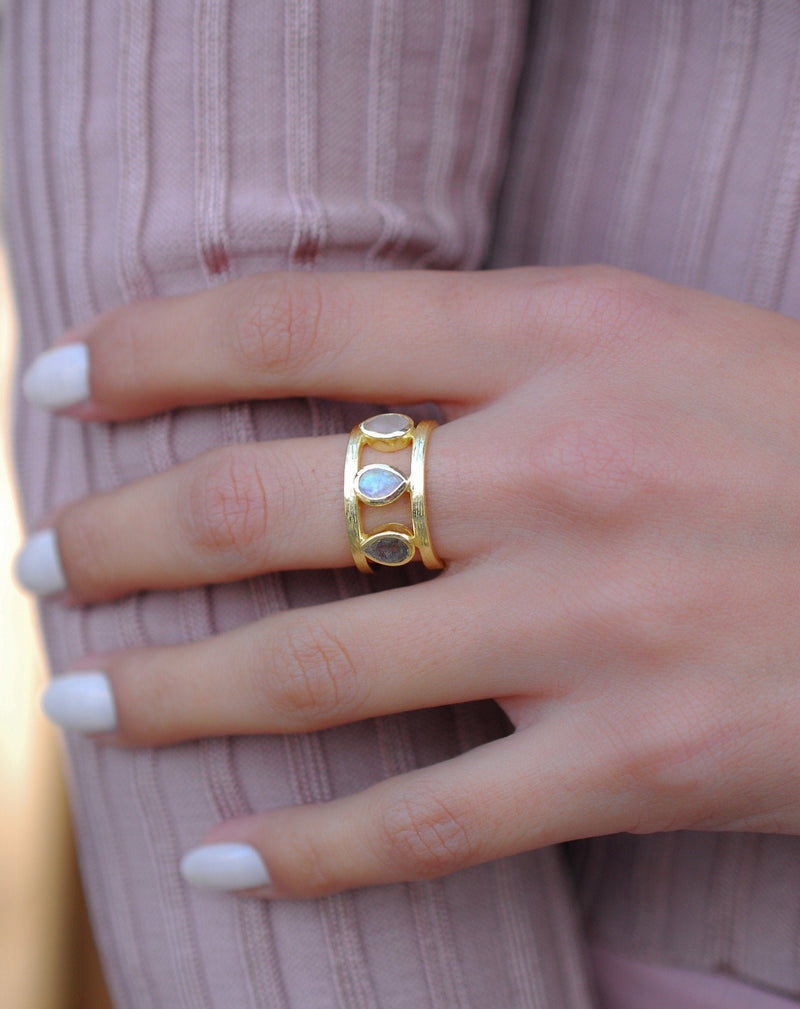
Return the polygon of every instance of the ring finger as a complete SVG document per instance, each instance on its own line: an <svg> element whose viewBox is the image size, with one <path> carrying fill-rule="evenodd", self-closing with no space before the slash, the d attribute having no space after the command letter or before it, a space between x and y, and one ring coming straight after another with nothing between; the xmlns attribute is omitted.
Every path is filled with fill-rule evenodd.
<svg viewBox="0 0 800 1009"><path fill-rule="evenodd" d="M65 593L64 602L83 603L105 601L137 590L178 588L250 577L269 571L341 567L352 563L342 508L342 469L347 439L345 435L235 446L214 450L169 471L69 504L54 517L52 527L31 537L17 560L17 578L27 589L42 594ZM463 472L447 461L459 456L451 448L453 424L437 429L429 448L428 516L439 551L451 563L465 557L461 528L471 512ZM401 499L391 505L368 509L374 522L403 521L409 504ZM374 461L370 449L363 450L362 465ZM473 532L469 549L477 547Z"/></svg>

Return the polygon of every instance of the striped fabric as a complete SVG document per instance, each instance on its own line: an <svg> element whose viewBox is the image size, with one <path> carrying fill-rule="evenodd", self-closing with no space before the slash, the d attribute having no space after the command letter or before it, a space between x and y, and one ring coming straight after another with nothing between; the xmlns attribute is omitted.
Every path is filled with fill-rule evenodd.
<svg viewBox="0 0 800 1009"><path fill-rule="evenodd" d="M800 257L796 250L800 176L800 7L795 0L540 0L530 12L519 0L11 0L3 19L5 214L21 323L21 368L70 326L120 302L192 291L262 270L444 268L606 261L800 315ZM176 873L179 858L218 820L284 804L320 801L455 754L507 731L492 703L393 716L304 736L215 738L157 750L120 751L68 737L69 783L85 888L114 1003L120 1009L584 1009L598 1005L587 963L586 937L626 955L719 972L800 998L800 840L787 838L687 834L612 838L571 846L569 868L558 850L529 853L424 883L371 888L313 901L262 902L194 891ZM347 430L370 407L300 399L180 411L137 423L87 426L34 411L15 402L15 444L23 510L30 527L65 501L169 468L206 450L231 443ZM144 593L117 603L72 610L44 603L41 617L53 673L88 651L201 639L281 609L324 602L362 591L362 580L349 571L292 573L173 593ZM421 576L396 573L376 586Z"/></svg>

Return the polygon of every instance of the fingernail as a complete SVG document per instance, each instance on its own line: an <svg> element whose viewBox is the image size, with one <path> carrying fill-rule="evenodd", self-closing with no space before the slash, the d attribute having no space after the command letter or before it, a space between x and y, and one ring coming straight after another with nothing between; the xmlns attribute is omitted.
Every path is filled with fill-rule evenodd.
<svg viewBox="0 0 800 1009"><path fill-rule="evenodd" d="M15 576L20 585L27 590L38 595L47 595L65 590L67 584L60 557L55 529L45 529L32 535L27 541L18 555L15 564Z"/></svg>
<svg viewBox="0 0 800 1009"><path fill-rule="evenodd" d="M83 672L63 675L52 681L43 692L40 699L41 708L46 716L62 728L85 733L111 731L117 728L116 709L112 689L107 676L99 672Z"/></svg>
<svg viewBox="0 0 800 1009"><path fill-rule="evenodd" d="M78 404L88 399L90 394L89 381L89 353L87 344L78 342L59 346L45 352L35 359L24 374L22 384L24 394L30 403L43 409L56 410Z"/></svg>
<svg viewBox="0 0 800 1009"><path fill-rule="evenodd" d="M186 881L196 886L224 890L235 890L270 885L271 879L268 871L259 853L249 845L241 843L219 843L198 847L185 854L180 863L180 872Z"/></svg>

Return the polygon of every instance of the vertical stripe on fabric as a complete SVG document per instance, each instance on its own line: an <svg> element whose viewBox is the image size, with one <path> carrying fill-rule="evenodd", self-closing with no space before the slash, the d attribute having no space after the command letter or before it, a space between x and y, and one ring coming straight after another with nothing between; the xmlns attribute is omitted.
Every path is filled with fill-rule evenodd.
<svg viewBox="0 0 800 1009"><path fill-rule="evenodd" d="M465 180L464 215L472 227L472 239L467 242L459 265L466 270L479 268L487 252L487 238L490 227L489 209L493 207L495 193L489 183L505 159L498 157L498 151L505 151L507 141L509 96L513 93L512 83L518 72L524 38L523 7L519 3L504 2L493 5L493 30L491 47L487 63L479 114L474 125L475 144Z"/></svg>
<svg viewBox="0 0 800 1009"><path fill-rule="evenodd" d="M97 313L97 299L93 287L89 262L90 206L88 196L89 167L86 144L86 126L89 96L89 67L91 8L90 0L71 0L62 20L63 79L56 93L59 97L55 135L57 147L56 163L63 219L69 223L70 241L63 246L61 258L66 275L69 325L82 321ZM141 945L128 884L108 869L112 866L105 853L114 849L115 843L108 830L98 850L95 831L86 811L85 794L102 794L105 784L100 748L89 741L71 737L67 743L72 761L80 766L84 784L70 788L70 802L77 831L83 839L81 857L96 868L82 874L95 931L109 956L108 982L117 1004L131 1008L156 1004L150 978L141 959ZM73 486L75 497L85 493L90 460L89 439L109 442L105 426L92 433L82 424L72 433L79 441L82 465L72 467L73 478L82 482ZM85 610L75 620L61 619L62 632L70 636L70 654L86 654L91 651ZM134 974L118 969L127 959ZM110 902L107 894L117 891L118 899ZM120 949L126 952L120 960Z"/></svg>
<svg viewBox="0 0 800 1009"><path fill-rule="evenodd" d="M736 921L736 902L738 882L746 858L748 847L748 835L738 834L722 834L715 838L715 855L709 891L710 897L705 926L705 941L703 945L708 961L714 964L717 969L732 970L734 961L734 941Z"/></svg>
<svg viewBox="0 0 800 1009"><path fill-rule="evenodd" d="M123 4L120 29L119 116L119 217L117 266L120 289L125 302L154 296L155 287L142 253L142 228L150 187L150 115L149 91L151 78L152 39L154 13L151 0L133 5ZM167 933L172 937L169 952L177 989L181 991L186 1009L212 1005L194 919L190 912L185 885L178 874L177 867L182 851L159 775L161 756L144 749L135 753L131 759L135 795L148 836L162 890L167 896L161 906ZM146 447L151 470L162 471L174 464L169 435L170 416L163 415L146 421ZM127 647L148 643L139 620L129 624Z"/></svg>
<svg viewBox="0 0 800 1009"><path fill-rule="evenodd" d="M91 821L101 864L107 865L110 869L102 875L103 889L100 902L113 911L107 918L114 938L110 946L114 957L110 964L112 972L109 978L116 999L120 994L119 988L124 987L120 1009L159 1009L157 996L152 986L152 976L142 955L141 937L136 917L133 912L129 879L121 878L124 874L114 872L112 866L125 864L119 840L125 836L125 824L117 819L113 806L108 805L108 817L101 817ZM90 783L95 787L94 796L103 796L105 801L115 787L109 782L110 762L106 755L98 755L97 761L90 764L90 771L82 782L82 788ZM89 857L86 851L82 857Z"/></svg>
<svg viewBox="0 0 800 1009"><path fill-rule="evenodd" d="M460 103L466 71L473 20L472 0L444 0L444 18L443 35L439 58L434 103L434 114L425 184L425 202L427 214L437 236L433 247L413 265L418 268L452 268L458 265L462 254L463 228L463 216L454 205L454 170L456 163L462 111Z"/></svg>
<svg viewBox="0 0 800 1009"><path fill-rule="evenodd" d="M227 222L227 203L229 183L228 153L230 139L227 131L229 27L229 0L197 0L195 11L194 62L195 120L196 142L195 165L196 236L201 266L208 286L230 279L231 271L231 256Z"/></svg>
<svg viewBox="0 0 800 1009"><path fill-rule="evenodd" d="M135 4L121 3L121 25L118 91L120 97L118 115L119 202L117 231L119 238L117 261L118 284L126 302L152 296L155 287L140 253L143 220L148 186L148 167L150 140L147 129L147 98L148 72L153 17L151 0L142 0Z"/></svg>
<svg viewBox="0 0 800 1009"><path fill-rule="evenodd" d="M539 173L552 151L541 142L550 118L562 113L556 99L559 83L559 72L564 59L566 30L570 9L567 0L542 0L532 8L529 18L526 54L512 126L512 148L500 198L489 260L491 265L498 267L516 266L528 262L538 262L541 228L521 228L519 222L532 220L535 195L541 191Z"/></svg>
<svg viewBox="0 0 800 1009"><path fill-rule="evenodd" d="M797 236L800 222L800 99L800 48L798 48L792 76L791 94L794 98L786 103L786 112L780 133L779 150L776 158L777 168L771 183L767 188L767 196L761 214L761 224L745 292L748 301L759 306L775 310L780 310L790 259Z"/></svg>
<svg viewBox="0 0 800 1009"><path fill-rule="evenodd" d="M368 75L366 138L367 184L367 200L381 217L381 231L373 245L367 250L366 269L388 267L411 233L411 226L407 215L401 205L393 199L397 156L400 62L403 32L402 5L399 0L372 0L372 13Z"/></svg>
<svg viewBox="0 0 800 1009"><path fill-rule="evenodd" d="M674 892L674 882L673 875L676 870L676 833L664 833L652 839L652 844L645 849L630 875L631 890L635 894L638 886L640 893L648 893L650 898L640 903L636 914L631 915L631 941L650 956L655 956L665 941L670 927L671 898Z"/></svg>
<svg viewBox="0 0 800 1009"><path fill-rule="evenodd" d="M542 260L549 264L568 263L576 255L587 196L592 179L604 114L606 110L605 99L614 71L614 62L619 51L621 0L593 0L586 24L586 51L581 62L581 77L574 112L569 121L567 137L559 156L548 211L542 223Z"/></svg>
<svg viewBox="0 0 800 1009"><path fill-rule="evenodd" d="M31 212L26 173L17 170L25 162L26 138L22 101L6 104L2 124L3 152L19 151L21 156L15 158L6 153L3 160L3 226L9 246L9 267L22 311L30 305L31 320L21 315L20 324L23 330L44 333L44 322L39 318L41 310L37 296L38 280L31 236ZM23 4L18 0L6 7L2 15L2 32L0 36L2 47L2 79L3 95L12 94L15 84L21 80L24 67L17 64L17 55L23 52ZM24 480L20 480L20 492L31 485L34 472L30 454L22 451L22 447L30 443L27 431L30 416L26 410L17 411L16 425L13 432L15 465L19 474L24 474ZM19 383L13 382L12 397L19 398ZM15 368L27 364L20 351ZM16 199L9 199L8 192L14 192Z"/></svg>
<svg viewBox="0 0 800 1009"><path fill-rule="evenodd" d="M686 48L688 28L686 0L664 0L657 7L649 63L650 70L634 133L631 152L616 188L615 205L604 246L602 261L629 268L636 268L644 227L650 212L652 195L657 170L664 156L664 142L674 110L682 56Z"/></svg>
<svg viewBox="0 0 800 1009"><path fill-rule="evenodd" d="M7 156L3 161L9 177L6 190L16 193L15 201L5 200L4 208L11 226L9 238L16 239L11 250L10 266L22 308L29 312L20 319L25 331L24 347L28 357L17 364L27 364L30 357L44 350L48 344L49 327L42 292L46 267L39 262L36 251L39 244L35 238L37 215L34 189L35 169L41 162L36 153L39 142L34 126L40 113L37 104L37 60L43 62L45 58L42 39L30 38L31 27L36 28L35 16L42 18L41 10L36 4L16 2L3 13L4 83L7 93L19 94L19 98L12 104L10 122L4 122L6 151L21 150L19 157ZM28 444L38 444L50 463L56 419L44 412L21 410L13 433L15 462L21 485L29 495L26 511L37 513L42 507L49 477L35 463L32 453L23 450ZM18 54L36 52L38 57L18 61ZM13 390L15 398L20 396L19 385L15 383ZM31 165L28 171L16 170L21 165Z"/></svg>
<svg viewBox="0 0 800 1009"><path fill-rule="evenodd" d="M535 944L526 940L526 921L522 906L517 899L519 882L514 873L513 864L507 859L500 859L491 866L497 900L498 915L502 931L502 946L506 951L510 982L515 996L514 1006L520 1009L548 1009L548 995L543 986L544 970Z"/></svg>
<svg viewBox="0 0 800 1009"><path fill-rule="evenodd" d="M85 321L99 310L89 267L89 237L88 162L86 150L86 125L88 104L89 32L92 0L69 0L63 21L62 50L64 60L63 95L70 99L60 103L57 119L56 133L58 176L60 183L63 219L69 223L71 254L61 253L67 275L66 294L69 307L69 326Z"/></svg>
<svg viewBox="0 0 800 1009"><path fill-rule="evenodd" d="M29 60L25 65L31 72L31 78L25 82L24 93L30 106L24 118L39 127L30 131L29 162L28 175L31 187L31 206L40 209L29 217L32 249L38 249L40 258L36 274L39 279L36 297L40 306L39 327L36 342L37 354L48 347L63 324L63 307L65 303L55 249L56 236L47 224L54 223L54 209L51 183L47 176L47 147L49 142L46 79L48 65L45 20L49 5L42 0L34 0L31 4L27 43L39 55L37 60ZM38 419L41 426L40 444L45 457L41 488L35 495L38 502L52 502L58 445L63 432L64 421L51 415Z"/></svg>
<svg viewBox="0 0 800 1009"><path fill-rule="evenodd" d="M542 851L539 864L540 906L546 909L550 928L545 927L545 932L551 936L552 946L558 978L558 990L568 993L569 1005L589 1009L595 1005L591 990L590 971L585 944L585 938L570 887L565 887L559 880L564 868L559 864L564 854L559 847L553 846Z"/></svg>
<svg viewBox="0 0 800 1009"><path fill-rule="evenodd" d="M322 204L317 194L318 156L317 102L318 94L319 15L318 0L285 0L285 49L287 168L287 184L295 219L289 257L291 264L309 266L315 263L325 240L326 222Z"/></svg>
<svg viewBox="0 0 800 1009"><path fill-rule="evenodd" d="M753 905L756 898L756 869L763 838L757 834L741 834L743 842L733 880L734 891L731 897L732 910L731 921L731 943L732 965L741 965L741 974L747 974L752 963L763 969L765 959L768 964L771 957L771 952L762 958L755 946L751 915ZM765 972L768 977L769 969L768 965Z"/></svg>
<svg viewBox="0 0 800 1009"><path fill-rule="evenodd" d="M713 88L704 118L700 144L686 186L686 197L683 203L670 276L674 282L702 286L706 277L710 252L731 161L748 97L758 36L761 11L759 0L731 0L725 6L725 15Z"/></svg>

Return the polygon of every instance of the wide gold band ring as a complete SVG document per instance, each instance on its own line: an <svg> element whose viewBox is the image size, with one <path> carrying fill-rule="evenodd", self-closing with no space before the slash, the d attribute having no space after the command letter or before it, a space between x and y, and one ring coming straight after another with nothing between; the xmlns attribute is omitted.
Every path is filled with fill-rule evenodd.
<svg viewBox="0 0 800 1009"><path fill-rule="evenodd" d="M417 553L427 568L438 569L444 566L432 546L426 511L425 486L425 459L431 432L438 424L428 419L415 425L412 419L404 414L388 413L367 419L352 430L347 448L344 479L344 508L350 548L356 565L361 572L372 572L371 562L387 566L401 566L413 560ZM410 498L411 524L385 523L365 533L362 521L362 507L381 507L398 500L407 492ZM406 475L394 466L381 462L361 466L361 451L366 446L388 454L411 447L410 473Z"/></svg>

